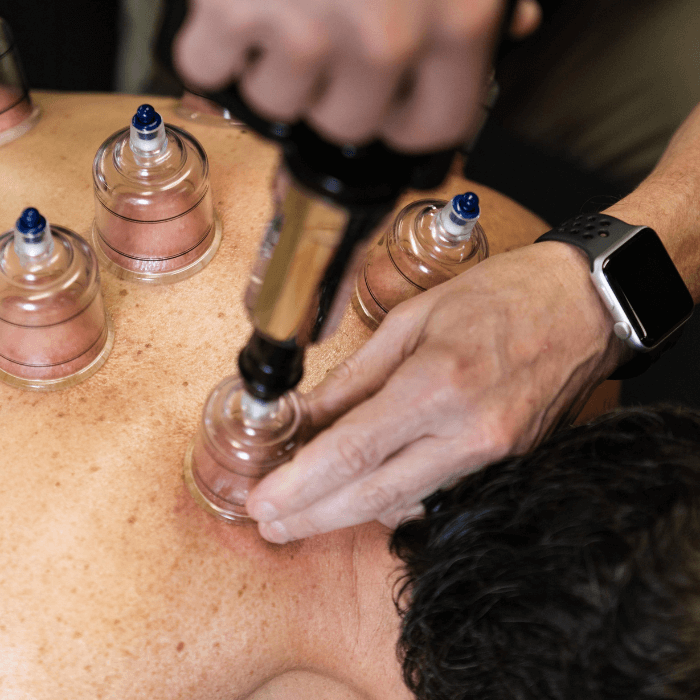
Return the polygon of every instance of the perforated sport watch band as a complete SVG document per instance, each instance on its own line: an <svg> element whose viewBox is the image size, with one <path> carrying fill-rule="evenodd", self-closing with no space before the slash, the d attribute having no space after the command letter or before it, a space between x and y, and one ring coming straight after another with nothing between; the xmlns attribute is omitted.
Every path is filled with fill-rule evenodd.
<svg viewBox="0 0 700 700"><path fill-rule="evenodd" d="M592 272L595 259L608 250L616 243L628 237L632 232L646 228L642 226L632 226L613 217L597 213L597 214L580 215L568 220L539 237L536 242L554 240L571 244L577 246L585 252L589 259Z"/></svg>

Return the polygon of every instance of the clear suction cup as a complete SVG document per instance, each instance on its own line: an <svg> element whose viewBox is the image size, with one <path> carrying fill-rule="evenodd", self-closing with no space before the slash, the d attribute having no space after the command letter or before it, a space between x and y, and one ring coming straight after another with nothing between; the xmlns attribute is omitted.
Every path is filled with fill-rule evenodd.
<svg viewBox="0 0 700 700"><path fill-rule="evenodd" d="M211 393L205 405L200 426L185 455L184 472L187 485L198 504L208 512L228 521L241 522L250 520L244 505L249 493L264 476L291 458L302 443L307 414L303 400L296 392L289 392L273 402L262 402L252 397L245 391L243 383L237 374L223 380Z"/></svg>
<svg viewBox="0 0 700 700"><path fill-rule="evenodd" d="M185 131L164 123L160 115L149 105L140 105L130 126L114 134L102 144L96 155L93 165L96 213L93 228L94 243L101 263L117 277L151 283L170 283L189 277L204 267L213 258L221 239L221 223L214 211L209 181L207 156L198 141Z"/></svg>
<svg viewBox="0 0 700 700"><path fill-rule="evenodd" d="M352 303L360 318L372 329L376 329L389 311L400 303L461 273L489 256L488 240L479 222L480 210L478 196L470 191L453 197L451 201L424 199L412 202L399 212L393 224L368 251L366 261L358 273Z"/></svg>
<svg viewBox="0 0 700 700"><path fill-rule="evenodd" d="M9 25L0 17L0 145L13 140L27 132L38 121L40 114L39 108L33 105Z"/></svg>
<svg viewBox="0 0 700 700"><path fill-rule="evenodd" d="M78 234L59 226L50 226L35 208L27 208L17 221L15 229L0 236L0 380L23 389L50 390L68 387L90 377L104 364L112 347L114 335L111 320L104 307L101 291L98 264L93 250Z"/></svg>

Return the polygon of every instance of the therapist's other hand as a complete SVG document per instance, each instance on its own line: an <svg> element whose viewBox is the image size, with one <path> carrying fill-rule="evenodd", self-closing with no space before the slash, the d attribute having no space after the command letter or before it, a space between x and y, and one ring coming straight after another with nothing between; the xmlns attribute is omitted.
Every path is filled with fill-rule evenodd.
<svg viewBox="0 0 700 700"><path fill-rule="evenodd" d="M175 58L179 71L188 82L203 89L217 89L238 80L246 102L265 117L286 121L304 118L325 137L338 143L361 143L378 136L397 149L408 151L430 151L458 144L469 135L477 118L505 5L504 0L191 0L189 13L175 46ZM511 37L524 37L538 26L541 12L537 0L519 0L510 28Z"/></svg>
<svg viewBox="0 0 700 700"><path fill-rule="evenodd" d="M540 243L487 259L469 271L394 308L367 344L332 372L308 397L312 420L317 430L329 426L299 451L293 460L266 477L251 494L246 505L265 539L279 543L377 519L389 527L422 512L421 500L437 489L494 460L528 450L581 405L596 385L611 373L620 361L623 345L612 333L612 320L589 279L588 264L582 253L562 243Z"/></svg>

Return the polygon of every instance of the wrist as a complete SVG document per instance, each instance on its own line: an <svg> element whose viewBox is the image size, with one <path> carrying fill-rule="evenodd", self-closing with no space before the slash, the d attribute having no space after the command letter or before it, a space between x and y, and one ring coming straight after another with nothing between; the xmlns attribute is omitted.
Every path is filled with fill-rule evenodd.
<svg viewBox="0 0 700 700"><path fill-rule="evenodd" d="M576 342L585 344L595 367L593 377L596 382L606 379L614 370L633 356L633 351L614 334L614 320L604 303L590 276L590 263L585 253L573 245L557 241L545 241L537 244L537 248L542 248L541 253L547 256L550 267L555 271L560 287L561 303L571 309L571 314L576 320Z"/></svg>
<svg viewBox="0 0 700 700"><path fill-rule="evenodd" d="M696 303L700 300L700 247L697 243L700 232L698 225L700 221L700 205L693 194L677 180L652 174L633 192L602 212L633 225L646 225L656 231Z"/></svg>
<svg viewBox="0 0 700 700"><path fill-rule="evenodd" d="M639 375L667 349L675 343L693 310L693 300L683 279L658 234L647 225L630 223L616 217L609 210L600 214L578 215L542 235L536 242L561 242L583 252L590 270L590 279L613 324L613 332L635 350L633 361L614 375L615 379ZM625 212L630 200L613 209L615 214Z"/></svg>

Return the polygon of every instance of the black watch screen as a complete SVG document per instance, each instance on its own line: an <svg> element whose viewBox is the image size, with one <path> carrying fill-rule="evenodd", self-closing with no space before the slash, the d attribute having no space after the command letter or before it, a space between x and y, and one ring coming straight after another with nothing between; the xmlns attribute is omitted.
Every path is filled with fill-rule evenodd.
<svg viewBox="0 0 700 700"><path fill-rule="evenodd" d="M664 337L684 323L693 311L693 300L661 241L652 229L646 228L638 232L631 240L612 252L603 264L602 271L643 345L650 348L660 342Z"/></svg>

